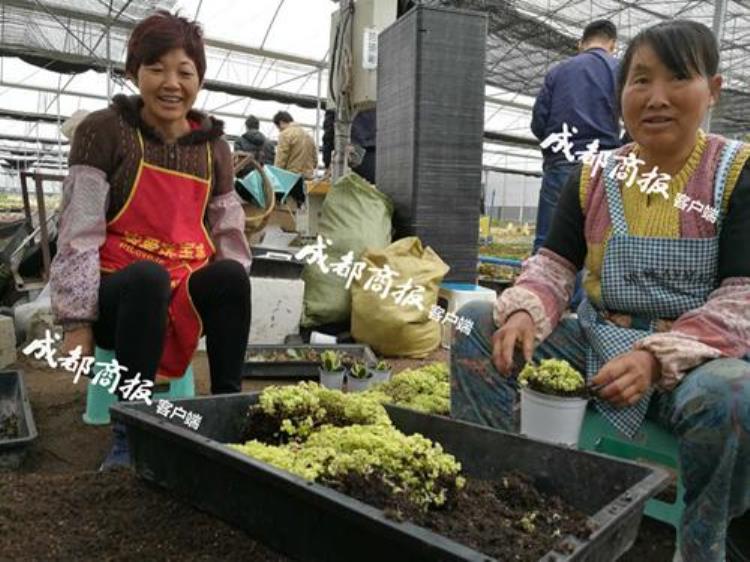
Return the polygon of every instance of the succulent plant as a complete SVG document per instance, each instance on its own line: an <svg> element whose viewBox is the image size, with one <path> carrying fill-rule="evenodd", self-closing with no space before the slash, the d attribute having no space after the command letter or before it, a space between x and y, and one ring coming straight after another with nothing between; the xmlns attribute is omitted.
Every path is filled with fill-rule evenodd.
<svg viewBox="0 0 750 562"><path fill-rule="evenodd" d="M343 367L340 355L338 352L331 350L327 350L321 353L321 364L324 371L331 372L337 372L343 370Z"/></svg>
<svg viewBox="0 0 750 562"><path fill-rule="evenodd" d="M375 365L373 369L373 370L380 371L391 371L392 369L391 364L384 360L379 360Z"/></svg>
<svg viewBox="0 0 750 562"><path fill-rule="evenodd" d="M355 362L352 366L350 371L350 375L354 378L359 379L363 379L367 378L369 373L365 364L361 362Z"/></svg>

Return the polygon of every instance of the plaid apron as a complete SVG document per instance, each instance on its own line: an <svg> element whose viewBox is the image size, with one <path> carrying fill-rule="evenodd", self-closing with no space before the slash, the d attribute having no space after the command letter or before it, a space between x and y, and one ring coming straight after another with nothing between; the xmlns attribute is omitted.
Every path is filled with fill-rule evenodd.
<svg viewBox="0 0 750 562"><path fill-rule="evenodd" d="M732 140L723 148L714 179L714 206L719 210L714 237L701 239L687 238L673 239L629 236L623 206L619 183L611 174L615 164L612 158L602 173L612 227L612 236L608 243L603 262L601 281L603 306L607 310L632 314L631 328L623 328L606 321L586 296L578 309L579 321L588 339L586 370L587 379L591 380L603 365L617 356L631 351L634 343L654 332L657 319L674 319L703 305L718 283L719 234L722 220L721 208L728 171L741 143ZM653 390L651 388L636 405L620 408L598 398L593 399L595 406L610 423L630 438L636 435L644 419Z"/></svg>

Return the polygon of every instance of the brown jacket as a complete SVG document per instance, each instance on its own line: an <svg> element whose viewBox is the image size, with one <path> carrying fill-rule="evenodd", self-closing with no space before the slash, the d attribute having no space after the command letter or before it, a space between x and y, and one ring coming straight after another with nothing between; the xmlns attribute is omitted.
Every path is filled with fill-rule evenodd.
<svg viewBox="0 0 750 562"><path fill-rule="evenodd" d="M312 137L303 130L302 127L295 123L291 123L286 129L279 134L278 145L276 151L275 166L292 172L301 174L309 179L313 177L313 172L317 165L317 148Z"/></svg>

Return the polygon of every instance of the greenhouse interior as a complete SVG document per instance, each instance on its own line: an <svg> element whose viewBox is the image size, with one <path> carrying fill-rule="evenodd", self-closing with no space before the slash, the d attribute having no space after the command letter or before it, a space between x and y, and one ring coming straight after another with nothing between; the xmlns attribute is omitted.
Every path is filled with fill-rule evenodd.
<svg viewBox="0 0 750 562"><path fill-rule="evenodd" d="M511 561L750 562L750 114L750 0L0 0L0 561Z"/></svg>

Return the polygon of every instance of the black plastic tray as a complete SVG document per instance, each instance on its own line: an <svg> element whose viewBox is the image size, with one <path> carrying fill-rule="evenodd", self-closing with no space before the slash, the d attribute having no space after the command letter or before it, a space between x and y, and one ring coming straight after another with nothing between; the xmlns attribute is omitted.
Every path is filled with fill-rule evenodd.
<svg viewBox="0 0 750 562"><path fill-rule="evenodd" d="M306 262L294 259L294 255L298 249L293 252L275 249L257 247L253 247L253 258L250 271L250 277L282 278L285 279L300 279Z"/></svg>
<svg viewBox="0 0 750 562"><path fill-rule="evenodd" d="M270 546L299 560L362 562L405 561L488 561L494 559L410 522L394 522L377 509L329 488L305 480L233 451L224 444L238 441L246 408L258 401L258 393L206 397L176 401L180 406L203 416L198 432L156 415L154 407L139 403L120 403L111 408L112 419L126 424L133 464L138 476L167 488L199 508L220 517ZM567 538L576 548L571 554L547 553L543 561L613 561L628 549L636 537L645 501L665 487L669 477L664 470L578 450L533 441L528 438L454 420L395 407L387 407L395 426L408 434L418 432L442 444L445 449L456 456L469 476L493 480L509 470L519 470L531 476L542 491L552 491L589 516L598 529L587 541Z"/></svg>
<svg viewBox="0 0 750 562"><path fill-rule="evenodd" d="M27 393L25 388L21 371L0 371L0 415L14 414L19 417L19 436L15 438L0 438L0 469L14 469L19 467L26 453L26 449L38 435Z"/></svg>
<svg viewBox="0 0 750 562"><path fill-rule="evenodd" d="M319 363L310 361L259 362L249 361L248 357L256 354L277 352L292 349L303 351L312 349L322 351L331 349L340 352L345 352L369 364L376 362L377 358L369 346L361 344L324 344L296 345L276 344L274 345L248 345L246 353L246 357L243 369L243 378L282 379L305 380L317 379L319 375Z"/></svg>

